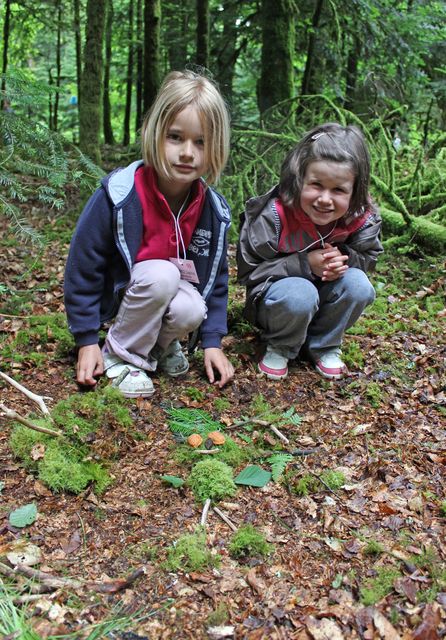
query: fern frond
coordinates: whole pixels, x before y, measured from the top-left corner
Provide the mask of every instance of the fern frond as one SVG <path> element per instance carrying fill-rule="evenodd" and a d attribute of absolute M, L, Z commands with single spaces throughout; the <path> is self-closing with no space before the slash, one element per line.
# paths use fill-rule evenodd
<path fill-rule="evenodd" d="M 216 430 L 223 430 L 223 425 L 219 422 L 215 421 L 206 411 L 198 409 L 178 408 L 172 408 L 167 411 L 170 418 L 169 427 L 173 433 L 179 434 L 183 436 L 187 436 L 193 433 L 197 433 L 204 436 L 211 431 Z"/>
<path fill-rule="evenodd" d="M 272 478 L 276 483 L 279 480 L 285 470 L 288 463 L 293 460 L 293 456 L 291 454 L 283 453 L 278 453 L 271 456 L 266 460 L 271 464 Z"/>

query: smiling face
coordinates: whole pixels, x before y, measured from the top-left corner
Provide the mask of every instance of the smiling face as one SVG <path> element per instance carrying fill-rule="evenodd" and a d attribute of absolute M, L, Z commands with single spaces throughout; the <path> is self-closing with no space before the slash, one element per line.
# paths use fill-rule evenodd
<path fill-rule="evenodd" d="M 324 226 L 338 220 L 348 211 L 355 181 L 355 176 L 349 164 L 329 161 L 316 161 L 309 164 L 304 177 L 300 200 L 300 206 L 316 226 Z"/>
<path fill-rule="evenodd" d="M 167 129 L 164 144 L 164 151 L 170 178 L 159 176 L 159 186 L 164 195 L 183 192 L 187 193 L 193 181 L 198 179 L 206 172 L 205 159 L 205 143 L 203 126 L 196 108 L 191 105 L 178 113 Z"/>

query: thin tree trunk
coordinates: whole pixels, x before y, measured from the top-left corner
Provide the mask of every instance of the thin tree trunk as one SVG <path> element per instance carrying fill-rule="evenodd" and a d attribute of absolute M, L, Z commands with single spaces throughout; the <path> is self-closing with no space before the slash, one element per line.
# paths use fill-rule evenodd
<path fill-rule="evenodd" d="M 54 126 L 54 122 L 53 99 L 52 94 L 50 91 L 48 94 L 48 128 L 53 131 Z M 48 70 L 48 85 L 51 87 L 53 84 L 53 80 L 52 71 L 50 67 Z"/>
<path fill-rule="evenodd" d="M 6 74 L 8 63 L 8 49 L 9 45 L 10 25 L 11 8 L 11 4 L 10 0 L 5 0 L 5 12 L 3 28 L 3 44 L 2 67 L 2 71 L 3 76 L 2 78 L 1 85 L 2 97 L 6 88 L 6 82 L 4 74 Z M 2 98 L 0 105 L 0 108 L 3 110 L 6 106 L 6 101 Z"/>
<path fill-rule="evenodd" d="M 80 15 L 80 0 L 73 0 L 73 4 L 74 16 L 73 23 L 75 38 L 76 64 L 77 92 L 77 98 L 78 110 L 81 100 L 81 85 L 82 65 L 81 38 Z"/>
<path fill-rule="evenodd" d="M 144 111 L 148 110 L 156 96 L 159 85 L 159 64 L 161 7 L 160 0 L 145 0 L 144 7 L 144 70 L 143 83 Z"/>
<path fill-rule="evenodd" d="M 358 65 L 361 53 L 361 41 L 357 34 L 353 34 L 353 43 L 348 55 L 346 71 L 346 82 L 344 103 L 344 107 L 347 109 L 352 110 L 354 106 L 354 101 L 356 90 L 358 69 Z"/>
<path fill-rule="evenodd" d="M 294 49 L 294 32 L 293 5 L 290 0 L 263 0 L 261 17 L 262 31 L 261 75 L 258 86 L 258 103 L 260 112 L 263 113 L 272 106 L 284 100 L 291 98 L 293 90 L 293 69 L 292 65 Z"/>
<path fill-rule="evenodd" d="M 233 92 L 232 87 L 236 63 L 239 52 L 236 47 L 237 43 L 238 30 L 236 21 L 238 16 L 238 5 L 237 0 L 226 0 L 222 3 L 223 9 L 222 15 L 223 19 L 223 34 L 221 40 L 221 46 L 217 58 L 217 78 L 221 90 L 228 103 L 232 105 L 232 100 Z"/>
<path fill-rule="evenodd" d="M 163 6 L 163 23 L 169 36 L 166 44 L 168 53 L 168 61 L 171 70 L 182 70 L 185 66 L 188 60 L 187 45 L 191 38 L 189 23 L 194 10 L 195 0 L 185 0 L 179 4 L 166 3 Z"/>
<path fill-rule="evenodd" d="M 209 64 L 209 0 L 196 0 L 197 25 L 196 56 L 196 62 L 203 67 L 208 68 Z"/>
<path fill-rule="evenodd" d="M 57 90 L 55 94 L 54 102 L 53 123 L 54 132 L 58 130 L 58 114 L 60 97 L 59 92 L 61 84 L 61 49 L 62 11 L 61 0 L 56 0 L 57 18 L 57 31 L 56 54 L 56 86 Z"/>
<path fill-rule="evenodd" d="M 111 121 L 110 85 L 110 72 L 112 52 L 112 41 L 113 9 L 113 0 L 106 0 L 106 16 L 105 39 L 105 54 L 104 77 L 103 108 L 103 119 L 104 141 L 106 144 L 113 145 L 115 142 Z"/>
<path fill-rule="evenodd" d="M 142 120 L 142 90 L 143 68 L 143 47 L 142 14 L 142 0 L 137 0 L 136 11 L 136 70 L 136 98 L 135 121 L 135 133 L 138 133 Z"/>
<path fill-rule="evenodd" d="M 123 133 L 123 145 L 127 146 L 130 141 L 130 123 L 132 98 L 133 72 L 133 54 L 134 50 L 133 37 L 133 0 L 129 0 L 128 23 L 128 59 L 126 85 L 126 94 L 125 111 Z"/>
<path fill-rule="evenodd" d="M 324 0 L 317 0 L 316 6 L 313 14 L 312 23 L 312 28 L 309 37 L 308 42 L 306 62 L 301 87 L 301 95 L 307 95 L 310 91 L 311 73 L 313 64 L 316 40 L 316 34 L 322 11 Z"/>
<path fill-rule="evenodd" d="M 80 107 L 80 149 L 99 164 L 101 160 L 99 145 L 101 125 L 102 121 L 101 115 L 103 84 L 103 66 L 102 49 L 104 33 L 104 19 L 106 7 L 106 0 L 87 0 L 87 9 L 86 41 L 84 51 L 84 63 L 82 75 L 81 90 L 82 101 Z"/>

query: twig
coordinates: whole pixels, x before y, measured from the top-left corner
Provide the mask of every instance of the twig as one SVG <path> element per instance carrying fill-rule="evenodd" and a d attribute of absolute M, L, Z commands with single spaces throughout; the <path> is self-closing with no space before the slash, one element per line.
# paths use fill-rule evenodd
<path fill-rule="evenodd" d="M 205 526 L 209 510 L 211 504 L 211 500 L 209 497 L 205 502 L 203 507 L 200 524 L 201 526 Z"/>
<path fill-rule="evenodd" d="M 57 437 L 63 437 L 63 433 L 59 431 L 49 429 L 35 424 L 23 417 L 13 410 L 6 407 L 4 404 L 0 403 L 0 408 L 4 413 L 7 418 L 14 419 L 21 423 L 25 426 L 33 430 Z"/>
<path fill-rule="evenodd" d="M 43 414 L 47 416 L 52 420 L 50 413 L 46 405 L 42 396 L 35 394 L 17 382 L 5 373 L 0 371 L 0 377 L 6 381 L 20 391 L 29 398 L 38 404 Z"/>
<path fill-rule="evenodd" d="M 212 454 L 219 453 L 217 452 L 221 449 L 215 448 L 213 449 L 199 449 L 195 450 L 195 453 L 204 454 Z"/>
<path fill-rule="evenodd" d="M 125 367 L 117 377 L 112 381 L 111 386 L 115 388 L 119 387 L 119 386 L 124 380 L 130 372 L 130 368 L 129 367 Z"/>
<path fill-rule="evenodd" d="M 218 508 L 214 506 L 213 510 L 225 523 L 234 531 L 238 530 L 237 529 L 237 528 L 231 520 Z"/>
<path fill-rule="evenodd" d="M 286 444 L 290 444 L 290 440 L 273 425 L 270 425 L 270 428 L 277 436 L 281 440 Z"/>

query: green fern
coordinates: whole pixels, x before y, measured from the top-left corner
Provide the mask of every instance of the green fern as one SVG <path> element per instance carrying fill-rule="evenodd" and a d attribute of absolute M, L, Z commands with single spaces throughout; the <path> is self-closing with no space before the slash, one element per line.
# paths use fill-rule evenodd
<path fill-rule="evenodd" d="M 291 454 L 283 453 L 277 453 L 266 459 L 271 464 L 272 478 L 276 483 L 279 480 L 286 468 L 287 464 L 293 460 L 293 456 Z"/>
<path fill-rule="evenodd" d="M 169 427 L 173 433 L 181 435 L 186 437 L 194 433 L 197 433 L 203 436 L 214 430 L 222 430 L 223 427 L 221 423 L 214 420 L 206 411 L 198 409 L 178 408 L 172 408 L 167 411 L 170 418 Z"/>

